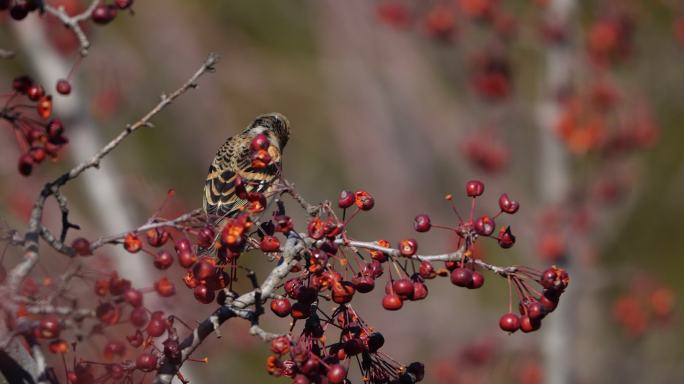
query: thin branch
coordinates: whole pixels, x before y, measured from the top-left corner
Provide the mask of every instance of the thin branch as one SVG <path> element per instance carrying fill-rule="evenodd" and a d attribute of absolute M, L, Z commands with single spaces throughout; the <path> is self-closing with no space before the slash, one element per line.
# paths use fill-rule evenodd
<path fill-rule="evenodd" d="M 79 42 L 80 46 L 80 52 L 82 56 L 86 56 L 88 54 L 88 50 L 90 46 L 90 42 L 84 32 L 79 23 L 88 19 L 99 4 L 101 0 L 93 0 L 87 8 L 82 13 L 71 16 L 67 13 L 63 5 L 56 7 L 46 4 L 44 8 L 47 13 L 52 15 L 59 19 L 64 25 L 66 27 L 72 30 Z"/>

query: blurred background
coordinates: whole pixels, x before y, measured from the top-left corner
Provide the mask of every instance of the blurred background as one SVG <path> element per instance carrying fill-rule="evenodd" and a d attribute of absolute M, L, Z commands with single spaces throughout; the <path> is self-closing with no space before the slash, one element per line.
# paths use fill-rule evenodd
<path fill-rule="evenodd" d="M 32 15 L 19 23 L 0 16 L 0 48 L 15 50 L 16 58 L 0 61 L 0 84 L 9 91 L 13 77 L 27 73 L 51 85 L 77 65 L 72 78 L 73 95 L 54 97 L 57 116 L 63 116 L 70 141 L 59 162 L 39 166 L 28 179 L 17 174 L 19 151 L 9 128 L 0 133 L 0 214 L 9 227 L 24 228 L 28 212 L 43 183 L 94 152 L 103 143 L 151 108 L 161 95 L 181 85 L 212 51 L 222 56 L 215 72 L 153 120 L 156 127 L 139 131 L 103 162 L 103 169 L 67 187 L 75 221 L 88 239 L 124 231 L 146 222 L 173 188 L 175 195 L 163 214 L 170 216 L 199 207 L 207 167 L 222 141 L 243 129 L 258 114 L 275 111 L 285 114 L 292 124 L 292 137 L 285 150 L 284 174 L 309 201 L 335 200 L 342 189 L 367 189 L 376 199 L 376 208 L 355 218 L 351 231 L 358 240 L 417 238 L 423 254 L 455 249 L 455 237 L 446 230 L 416 235 L 411 226 L 416 213 L 429 213 L 434 223 L 453 225 L 458 221 L 443 197 L 450 192 L 463 212 L 469 209 L 463 186 L 468 179 L 482 179 L 487 186 L 477 212 L 495 214 L 499 194 L 505 192 L 522 203 L 519 214 L 499 218 L 498 226 L 510 224 L 518 242 L 511 250 L 500 249 L 494 241 L 481 241 L 478 256 L 498 265 L 524 264 L 541 269 L 552 264 L 567 266 L 572 278 L 567 298 L 537 333 L 507 335 L 498 329 L 498 317 L 507 311 L 508 294 L 505 282 L 489 273 L 483 290 L 469 291 L 452 286 L 446 278 L 429 282 L 429 300 L 409 304 L 396 314 L 383 310 L 379 290 L 355 299 L 357 310 L 386 337 L 385 351 L 400 362 L 424 361 L 429 383 L 684 383 L 684 335 L 677 303 L 684 293 L 682 279 L 684 167 L 683 97 L 684 3 L 673 1 L 473 0 L 445 1 L 277 1 L 214 1 L 136 0 L 132 12 L 121 12 L 108 26 L 85 25 L 93 44 L 88 56 L 80 61 L 75 37 L 54 18 Z M 249 336 L 247 324 L 235 319 L 224 326 L 222 340 L 211 336 L 195 355 L 209 358 L 208 363 L 189 363 L 183 372 L 194 382 L 278 382 L 264 371 L 268 346 Z M 112 247 L 92 268 L 117 268 L 141 286 L 149 286 L 164 274 Z M 156 305 L 176 311 L 190 325 L 212 310 L 195 302 L 182 285 L 178 297 Z M 284 333 L 288 325 L 268 314 L 265 329 Z M 75 0 L 52 0 L 74 13 L 88 5 Z M 44 256 L 37 275 L 64 265 Z M 252 265 L 264 276 L 269 264 L 255 257 Z M 58 225 L 58 211 L 53 207 L 49 221 Z M 11 252 L 6 255 L 8 264 L 19 257 Z M 292 210 L 291 214 L 302 222 L 303 214 Z M 92 349 L 104 340 L 93 339 Z"/>

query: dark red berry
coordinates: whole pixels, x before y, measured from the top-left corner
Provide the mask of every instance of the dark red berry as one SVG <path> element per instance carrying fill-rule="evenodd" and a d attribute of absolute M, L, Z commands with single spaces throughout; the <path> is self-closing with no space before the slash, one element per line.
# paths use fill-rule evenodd
<path fill-rule="evenodd" d="M 471 180 L 467 182 L 466 186 L 466 190 L 467 196 L 472 197 L 477 197 L 483 194 L 484 190 L 484 185 L 481 181 L 477 180 Z"/>
<path fill-rule="evenodd" d="M 349 207 L 353 205 L 355 201 L 355 198 L 354 193 L 351 192 L 346 190 L 342 190 L 338 198 L 338 205 L 339 207 L 344 209 Z"/>
<path fill-rule="evenodd" d="M 406 278 L 402 278 L 394 281 L 392 285 L 393 291 L 403 300 L 409 299 L 413 292 L 414 289 L 412 281 Z"/>
<path fill-rule="evenodd" d="M 494 232 L 495 228 L 495 224 L 494 220 L 490 217 L 485 215 L 476 220 L 474 224 L 474 228 L 477 233 L 482 236 L 490 236 Z"/>
<path fill-rule="evenodd" d="M 509 214 L 514 214 L 518 211 L 519 207 L 519 203 L 515 200 L 511 200 L 508 195 L 505 193 L 500 196 L 498 203 L 501 210 L 502 211 Z"/>
<path fill-rule="evenodd" d="M 140 355 L 136 360 L 136 368 L 141 370 L 145 372 L 150 372 L 157 369 L 157 357 L 151 353 L 145 352 Z"/>
<path fill-rule="evenodd" d="M 290 301 L 286 298 L 280 299 L 273 299 L 270 306 L 272 311 L 279 317 L 284 317 L 288 316 L 291 312 L 292 308 Z"/>
<path fill-rule="evenodd" d="M 27 153 L 20 156 L 18 164 L 18 170 L 20 174 L 24 176 L 28 176 L 32 173 L 34 162 L 33 157 L 29 154 Z"/>
<path fill-rule="evenodd" d="M 503 315 L 500 319 L 499 325 L 501 329 L 507 332 L 512 333 L 516 331 L 520 328 L 520 318 L 516 314 L 512 313 L 508 313 Z"/>
<path fill-rule="evenodd" d="M 195 298 L 201 303 L 206 304 L 212 303 L 215 297 L 215 292 L 209 289 L 206 285 L 203 284 L 196 287 L 193 292 Z"/>
<path fill-rule="evenodd" d="M 422 282 L 421 281 L 417 281 L 413 283 L 413 292 L 411 296 L 410 297 L 412 301 L 415 301 L 422 300 L 427 297 L 428 293 L 428 289 L 426 285 Z"/>
<path fill-rule="evenodd" d="M 511 248 L 515 243 L 516 238 L 515 237 L 512 233 L 510 229 L 510 226 L 503 228 L 499 231 L 498 242 L 499 246 L 504 249 Z"/>
<path fill-rule="evenodd" d="M 424 279 L 432 279 L 437 276 L 433 266 L 432 265 L 429 261 L 422 261 L 419 268 L 419 275 Z"/>
<path fill-rule="evenodd" d="M 174 295 L 176 291 L 175 290 L 175 285 L 166 277 L 162 277 L 154 283 L 154 288 L 157 293 L 162 297 L 169 297 Z"/>
<path fill-rule="evenodd" d="M 250 149 L 253 151 L 266 150 L 270 146 L 270 142 L 267 136 L 263 134 L 257 134 L 252 140 L 250 144 Z"/>
<path fill-rule="evenodd" d="M 372 209 L 374 206 L 374 198 L 366 191 L 361 190 L 355 192 L 354 197 L 355 195 L 355 203 L 358 208 L 365 211 Z"/>
<path fill-rule="evenodd" d="M 125 9 L 130 8 L 133 4 L 134 0 L 114 0 L 114 4 L 120 9 Z"/>
<path fill-rule="evenodd" d="M 92 11 L 91 16 L 92 21 L 97 24 L 102 25 L 108 24 L 110 22 L 115 18 L 117 14 L 117 10 L 115 6 L 111 5 L 100 4 Z"/>
<path fill-rule="evenodd" d="M 139 307 L 132 310 L 129 318 L 132 325 L 138 328 L 142 328 L 148 323 L 149 317 L 146 309 L 142 307 Z"/>
<path fill-rule="evenodd" d="M 373 277 L 369 276 L 357 276 L 352 279 L 352 283 L 354 284 L 355 289 L 359 292 L 363 293 L 367 293 L 373 290 L 375 286 L 375 281 Z"/>
<path fill-rule="evenodd" d="M 146 331 L 149 336 L 154 337 L 158 337 L 162 335 L 166 331 L 167 325 L 166 320 L 161 317 L 157 316 L 153 315 L 146 327 Z"/>
<path fill-rule="evenodd" d="M 76 255 L 81 256 L 87 256 L 92 255 L 92 252 L 90 248 L 90 242 L 86 239 L 82 237 L 81 237 L 74 239 L 74 240 L 71 245 L 71 246 L 74 250 Z"/>
<path fill-rule="evenodd" d="M 12 19 L 17 20 L 17 21 L 22 20 L 27 16 L 29 11 L 28 6 L 26 2 L 15 2 L 15 5 L 10 8 L 10 15 Z"/>
<path fill-rule="evenodd" d="M 401 255 L 405 257 L 412 257 L 417 251 L 418 244 L 417 243 L 415 239 L 405 239 L 400 241 L 398 247 Z"/>
<path fill-rule="evenodd" d="M 205 227 L 200 229 L 197 235 L 197 243 L 200 247 L 205 248 L 210 248 L 213 244 L 216 238 L 216 234 L 212 228 L 208 227 Z"/>
<path fill-rule="evenodd" d="M 347 371 L 342 365 L 338 364 L 333 364 L 335 365 L 330 366 L 326 376 L 330 384 L 339 384 L 343 383 L 347 375 Z"/>
<path fill-rule="evenodd" d="M 522 332 L 527 333 L 538 330 L 541 326 L 541 320 L 539 319 L 534 319 L 528 316 L 522 316 L 520 319 L 520 328 Z"/>
<path fill-rule="evenodd" d="M 168 251 L 164 250 L 156 254 L 153 263 L 155 267 L 161 270 L 163 270 L 169 268 L 173 263 L 173 257 Z"/>
<path fill-rule="evenodd" d="M 431 223 L 430 218 L 428 215 L 424 214 L 420 214 L 415 217 L 414 222 L 414 229 L 418 232 L 425 232 L 429 231 L 431 227 Z"/>
<path fill-rule="evenodd" d="M 23 75 L 15 78 L 13 80 L 12 86 L 15 91 L 21 93 L 26 93 L 29 87 L 33 84 L 33 80 L 28 76 L 27 75 Z"/>
<path fill-rule="evenodd" d="M 142 293 L 138 290 L 134 289 L 129 289 L 124 293 L 124 297 L 127 303 L 128 303 L 133 307 L 138 308 L 136 307 L 141 307 L 143 303 L 143 297 Z"/>
<path fill-rule="evenodd" d="M 31 101 L 37 101 L 42 98 L 45 94 L 45 92 L 42 86 L 35 84 L 34 84 L 27 88 L 27 95 Z"/>
<path fill-rule="evenodd" d="M 470 287 L 473 283 L 473 273 L 470 269 L 459 267 L 452 271 L 450 276 L 451 282 L 455 285 L 462 287 Z"/>
<path fill-rule="evenodd" d="M 483 285 L 485 281 L 484 276 L 480 273 L 476 271 L 473 271 L 472 276 L 472 282 L 470 286 L 468 286 L 468 288 L 473 289 L 477 289 L 483 286 Z"/>
<path fill-rule="evenodd" d="M 57 81 L 56 86 L 56 90 L 59 94 L 64 95 L 68 95 L 70 94 L 72 89 L 70 84 L 68 80 L 64 79 L 61 79 Z"/>

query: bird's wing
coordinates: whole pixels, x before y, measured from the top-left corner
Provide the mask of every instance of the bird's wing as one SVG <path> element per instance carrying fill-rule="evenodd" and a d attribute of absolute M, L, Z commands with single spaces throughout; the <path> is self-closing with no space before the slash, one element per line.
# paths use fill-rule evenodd
<path fill-rule="evenodd" d="M 208 214 L 223 217 L 232 217 L 246 205 L 247 201 L 238 197 L 235 191 L 234 184 L 236 174 L 240 176 L 247 191 L 265 192 L 270 186 L 279 173 L 280 169 L 280 151 L 275 147 L 269 149 L 273 162 L 268 166 L 261 169 L 255 169 L 251 165 L 249 145 L 250 141 L 248 137 L 238 135 L 227 140 L 219 150 L 216 156 L 210 165 L 205 185 L 204 208 Z"/>

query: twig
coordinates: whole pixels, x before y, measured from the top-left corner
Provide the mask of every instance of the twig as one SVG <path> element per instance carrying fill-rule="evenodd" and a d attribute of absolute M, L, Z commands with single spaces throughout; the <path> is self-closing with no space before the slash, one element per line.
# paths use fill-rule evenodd
<path fill-rule="evenodd" d="M 99 4 L 101 0 L 93 0 L 87 8 L 82 13 L 71 16 L 67 14 L 63 5 L 56 7 L 46 4 L 44 8 L 46 12 L 58 18 L 67 28 L 71 29 L 79 41 L 80 47 L 80 52 L 82 56 L 87 56 L 90 45 L 89 40 L 80 26 L 79 23 L 88 19 Z"/>

